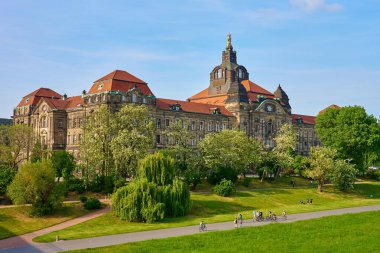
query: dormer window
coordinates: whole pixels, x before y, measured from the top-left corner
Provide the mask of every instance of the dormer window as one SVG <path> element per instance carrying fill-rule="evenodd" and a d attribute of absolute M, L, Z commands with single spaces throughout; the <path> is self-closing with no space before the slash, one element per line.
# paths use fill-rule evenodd
<path fill-rule="evenodd" d="M 216 79 L 220 79 L 223 78 L 223 69 L 219 68 L 214 74 L 214 78 Z"/>
<path fill-rule="evenodd" d="M 303 122 L 303 121 L 302 117 L 298 117 L 297 119 L 297 123 L 300 124 L 304 123 Z"/>
<path fill-rule="evenodd" d="M 219 108 L 217 107 L 213 109 L 212 112 L 213 115 L 221 115 L 221 112 Z"/>
<path fill-rule="evenodd" d="M 28 103 L 29 102 L 29 98 L 26 98 L 25 101 L 25 103 Z"/>
<path fill-rule="evenodd" d="M 98 90 L 102 90 L 103 88 L 103 84 L 99 84 L 98 86 Z"/>
<path fill-rule="evenodd" d="M 179 111 L 182 110 L 181 105 L 178 103 L 175 104 L 171 106 L 173 107 L 171 109 L 175 111 Z"/>

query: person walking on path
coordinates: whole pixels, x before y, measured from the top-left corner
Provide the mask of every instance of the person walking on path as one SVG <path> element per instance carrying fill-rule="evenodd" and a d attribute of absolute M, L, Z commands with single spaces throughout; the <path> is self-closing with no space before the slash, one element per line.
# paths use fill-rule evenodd
<path fill-rule="evenodd" d="M 238 228 L 238 220 L 239 219 L 235 218 L 234 223 L 235 228 Z"/>
<path fill-rule="evenodd" d="M 240 212 L 239 217 L 241 227 L 243 223 L 243 216 Z"/>
<path fill-rule="evenodd" d="M 253 222 L 256 220 L 257 216 L 257 214 L 255 210 L 253 210 Z"/>

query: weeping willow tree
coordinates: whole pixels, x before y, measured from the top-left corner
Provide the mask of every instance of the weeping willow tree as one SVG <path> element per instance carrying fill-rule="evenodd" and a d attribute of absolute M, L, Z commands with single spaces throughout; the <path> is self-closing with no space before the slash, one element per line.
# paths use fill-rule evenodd
<path fill-rule="evenodd" d="M 152 222 L 161 220 L 166 217 L 176 217 L 186 215 L 191 205 L 189 189 L 187 185 L 175 177 L 175 168 L 173 159 L 160 153 L 156 153 L 148 156 L 139 162 L 139 172 L 138 179 L 132 182 L 126 186 L 118 189 L 113 196 L 112 202 L 113 209 L 119 218 L 131 221 L 137 221 Z"/>

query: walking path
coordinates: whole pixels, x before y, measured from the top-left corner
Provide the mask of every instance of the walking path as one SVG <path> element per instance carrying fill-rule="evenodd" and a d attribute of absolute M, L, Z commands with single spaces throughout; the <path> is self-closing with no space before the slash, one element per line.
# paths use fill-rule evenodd
<path fill-rule="evenodd" d="M 124 243 L 171 237 L 194 234 L 199 233 L 198 225 L 192 226 L 164 229 L 147 231 L 114 235 L 90 238 L 49 243 L 35 243 L 30 241 L 33 236 L 28 240 L 29 245 L 16 248 L 9 248 L 4 250 L 0 250 L 0 253 L 7 252 L 16 252 L 20 253 L 24 252 L 33 253 L 45 252 L 49 253 L 86 248 L 91 248 L 114 245 Z M 291 222 L 311 219 L 334 215 L 338 215 L 352 213 L 357 213 L 369 211 L 375 211 L 380 210 L 380 205 L 376 205 L 372 206 L 366 206 L 350 208 L 323 211 L 288 215 L 287 220 L 285 221 L 281 221 L 281 217 L 279 222 Z M 234 229 L 233 221 L 229 222 L 224 222 L 211 224 L 207 224 L 207 231 L 216 231 Z M 272 223 L 270 222 L 252 222 L 252 220 L 244 220 L 243 227 L 260 226 Z M 39 231 L 30 234 L 38 235 L 43 234 Z"/>

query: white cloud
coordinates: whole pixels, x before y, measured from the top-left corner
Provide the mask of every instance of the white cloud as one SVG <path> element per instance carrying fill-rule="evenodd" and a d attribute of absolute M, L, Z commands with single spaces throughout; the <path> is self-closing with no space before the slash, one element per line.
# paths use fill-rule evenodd
<path fill-rule="evenodd" d="M 303 10 L 310 12 L 316 11 L 320 11 L 337 12 L 343 10 L 343 5 L 342 5 L 338 3 L 326 3 L 325 0 L 290 0 L 290 3 L 294 6 Z"/>

